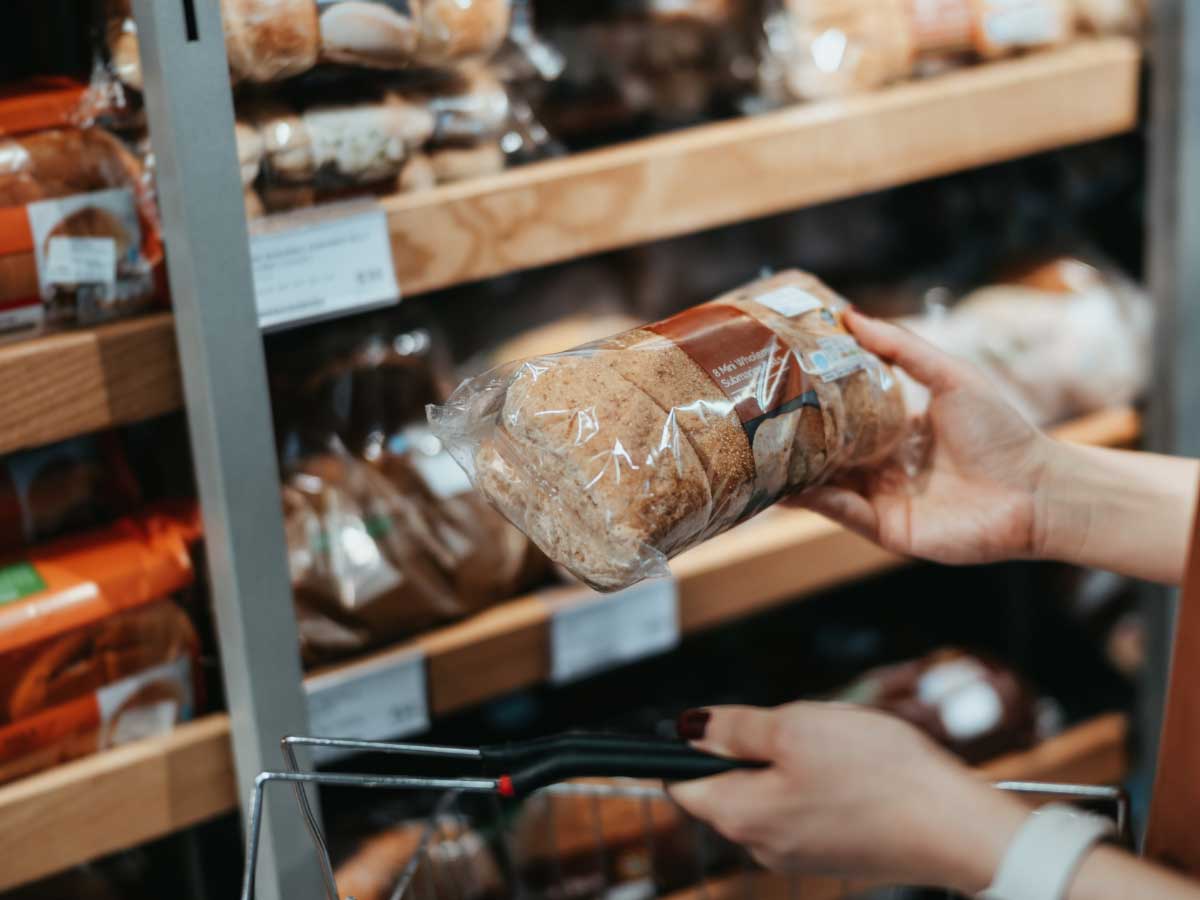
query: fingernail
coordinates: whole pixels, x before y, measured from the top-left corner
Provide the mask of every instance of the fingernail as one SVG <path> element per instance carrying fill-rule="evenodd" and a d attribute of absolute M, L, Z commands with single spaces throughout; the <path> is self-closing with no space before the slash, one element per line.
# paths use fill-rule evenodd
<path fill-rule="evenodd" d="M 677 718 L 676 727 L 678 735 L 681 739 L 692 741 L 701 740 L 704 736 L 711 717 L 711 712 L 703 709 L 692 709 L 684 712 Z"/>

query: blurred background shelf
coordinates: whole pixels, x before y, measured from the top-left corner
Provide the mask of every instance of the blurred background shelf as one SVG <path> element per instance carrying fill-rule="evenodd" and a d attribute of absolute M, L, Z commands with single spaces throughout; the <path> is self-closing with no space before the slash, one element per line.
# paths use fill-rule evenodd
<path fill-rule="evenodd" d="M 183 402 L 182 385 L 171 314 L 165 312 L 87 329 L 65 332 L 0 347 L 0 381 L 5 384 L 5 400 L 0 409 L 0 454 L 43 444 L 114 426 L 133 423 L 181 408 Z"/>
<path fill-rule="evenodd" d="M 0 869 L 0 891 L 168 834 L 237 808 L 228 716 L 214 715 L 180 727 L 172 733 L 82 759 L 0 788 L 0 841 L 5 847 L 5 864 Z M 980 769 L 990 779 L 1053 780 L 1086 783 L 1116 783 L 1126 774 L 1127 721 L 1122 714 L 1103 715 L 1070 729 L 1031 750 L 1001 758 Z"/>
<path fill-rule="evenodd" d="M 97 754 L 0 787 L 0 832 L 5 843 L 4 864 L 0 866 L 0 891 L 174 832 L 234 809 L 237 802 L 228 716 L 215 715 L 182 725 L 170 733 Z"/>
<path fill-rule="evenodd" d="M 1131 39 L 1109 38 L 967 69 L 842 100 L 799 106 L 535 164 L 495 176 L 385 201 L 400 287 L 408 295 L 843 198 L 1130 131 L 1137 123 L 1140 50 Z"/>

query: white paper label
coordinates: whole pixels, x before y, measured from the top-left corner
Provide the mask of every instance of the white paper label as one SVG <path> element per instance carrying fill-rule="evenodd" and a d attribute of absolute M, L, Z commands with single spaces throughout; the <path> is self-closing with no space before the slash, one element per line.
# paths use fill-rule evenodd
<path fill-rule="evenodd" d="M 793 285 L 788 285 L 756 298 L 754 301 L 786 317 L 796 317 L 820 308 L 824 305 L 816 296 Z"/>
<path fill-rule="evenodd" d="M 311 732 L 316 736 L 368 740 L 388 740 L 408 736 L 426 730 L 430 722 L 427 696 L 425 659 L 422 653 L 416 651 L 366 662 L 322 676 L 317 676 L 306 681 Z"/>
<path fill-rule="evenodd" d="M 397 302 L 401 293 L 396 281 L 386 217 L 382 209 L 375 206 L 364 210 L 355 204 L 355 212 L 316 220 L 307 214 L 276 216 L 258 222 L 250 240 L 256 300 L 261 328 L 271 328 L 320 317 Z"/>
<path fill-rule="evenodd" d="M 997 47 L 1016 48 L 1042 45 L 1065 39 L 1062 19 L 1052 3 L 1041 0 L 993 0 L 992 7 L 985 15 L 983 26 L 988 40 Z"/>
<path fill-rule="evenodd" d="M 194 700 L 192 693 L 191 662 L 190 657 L 182 656 L 168 662 L 152 667 L 100 688 L 95 695 L 102 725 L 101 747 L 109 747 L 169 731 L 176 722 L 189 720 L 192 716 Z M 143 690 L 154 684 L 160 685 L 163 692 L 172 696 L 161 696 L 146 703 L 131 703 Z"/>
<path fill-rule="evenodd" d="M 818 343 L 820 350 L 801 355 L 801 368 L 807 373 L 818 377 L 824 382 L 830 382 L 847 376 L 867 366 L 869 357 L 850 335 L 838 335 L 819 338 Z"/>
<path fill-rule="evenodd" d="M 90 283 L 113 285 L 116 279 L 116 243 L 112 238 L 98 237 L 70 237 L 56 236 L 49 239 L 46 257 L 45 280 L 53 284 L 83 284 Z"/>
<path fill-rule="evenodd" d="M 56 285 L 92 284 L 102 286 L 94 298 L 101 303 L 115 301 L 117 276 L 147 280 L 150 273 L 134 271 L 140 254 L 141 232 L 133 194 L 129 188 L 116 188 L 32 203 L 25 208 L 33 239 L 41 294 L 45 300 L 54 297 Z M 118 253 L 118 246 L 128 247 L 123 258 Z"/>
<path fill-rule="evenodd" d="M 614 594 L 589 596 L 556 608 L 551 621 L 551 680 L 559 685 L 675 648 L 680 639 L 677 585 L 673 579 L 659 579 L 639 584 Z"/>

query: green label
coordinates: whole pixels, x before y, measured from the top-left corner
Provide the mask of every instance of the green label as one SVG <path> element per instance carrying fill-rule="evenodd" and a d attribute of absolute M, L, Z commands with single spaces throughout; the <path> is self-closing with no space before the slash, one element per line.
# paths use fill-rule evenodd
<path fill-rule="evenodd" d="M 46 589 L 46 584 L 36 568 L 30 562 L 20 562 L 0 567 L 0 604 L 11 603 Z"/>

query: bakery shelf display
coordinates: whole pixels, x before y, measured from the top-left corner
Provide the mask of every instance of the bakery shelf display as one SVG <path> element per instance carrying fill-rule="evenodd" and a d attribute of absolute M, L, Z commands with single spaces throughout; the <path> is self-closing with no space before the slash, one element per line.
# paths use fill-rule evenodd
<path fill-rule="evenodd" d="M 895 186 L 1129 131 L 1137 122 L 1140 52 L 1133 40 L 1106 38 L 958 71 L 839 100 L 797 106 L 757 116 L 687 129 L 676 133 L 529 165 L 503 174 L 385 200 L 399 285 L 407 295 L 732 223 Z"/>
<path fill-rule="evenodd" d="M 178 728 L 170 734 L 99 754 L 0 788 L 0 837 L 6 849 L 4 866 L 0 868 L 0 890 L 8 889 L 105 855 L 168 834 L 236 809 L 237 801 L 227 715 L 214 715 Z M 1127 772 L 1126 741 L 1128 728 L 1125 716 L 1111 713 L 1086 722 L 1030 750 L 995 760 L 981 769 L 983 777 L 1105 784 L 1119 782 Z"/>
<path fill-rule="evenodd" d="M 842 100 L 803 105 L 526 166 L 495 176 L 384 201 L 399 285 L 406 296 L 493 276 L 834 200 L 1127 131 L 1136 123 L 1140 54 L 1134 41 L 1109 38 L 977 67 Z M 0 418 L 0 452 L 8 452 L 166 413 L 182 406 L 182 390 L 170 315 L 162 313 L 92 329 L 64 333 L 0 347 L 0 370 L 12 387 Z"/>
<path fill-rule="evenodd" d="M 82 330 L 65 332 L 0 347 L 0 376 L 6 385 L 6 398 L 0 413 L 0 454 L 39 445 L 114 426 L 128 424 L 179 409 L 184 401 L 171 314 L 162 313 Z"/>

